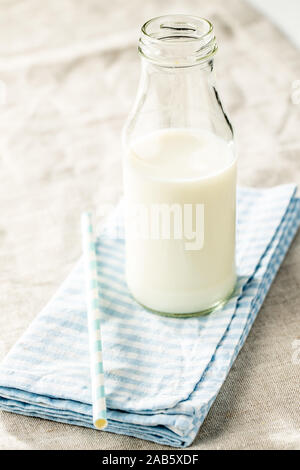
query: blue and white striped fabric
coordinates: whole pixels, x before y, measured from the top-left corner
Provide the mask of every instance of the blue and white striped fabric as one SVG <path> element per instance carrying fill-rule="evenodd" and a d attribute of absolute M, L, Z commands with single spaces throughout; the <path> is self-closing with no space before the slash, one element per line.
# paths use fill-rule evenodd
<path fill-rule="evenodd" d="M 130 435 L 168 445 L 182 447 L 190 445 L 195 437 L 249 332 L 274 277 L 300 224 L 300 201 L 295 198 L 295 185 L 286 185 L 264 190 L 240 189 L 238 196 L 238 239 L 237 254 L 239 281 L 237 291 L 224 308 L 204 317 L 185 319 L 178 319 L 156 316 L 137 304 L 128 293 L 124 277 L 124 243 L 123 239 L 111 240 L 102 235 L 97 242 L 98 269 L 101 287 L 103 354 L 107 401 L 108 431 Z M 81 260 L 51 301 L 38 316 L 7 356 L 0 368 L 0 407 L 8 411 L 89 427 L 93 427 L 89 370 L 87 317 L 85 305 L 83 265 Z"/>

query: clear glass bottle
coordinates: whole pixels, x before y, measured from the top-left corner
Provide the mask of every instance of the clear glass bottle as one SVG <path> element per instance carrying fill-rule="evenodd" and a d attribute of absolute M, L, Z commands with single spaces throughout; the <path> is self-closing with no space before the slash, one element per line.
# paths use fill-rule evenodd
<path fill-rule="evenodd" d="M 234 151 L 232 126 L 224 111 L 216 88 L 213 59 L 217 49 L 212 23 L 202 18 L 183 15 L 171 15 L 151 19 L 142 28 L 138 47 L 142 60 L 141 78 L 136 100 L 123 132 L 124 156 L 123 160 L 125 205 L 126 263 L 126 275 L 129 289 L 138 302 L 159 313 L 177 316 L 197 315 L 207 313 L 228 299 L 234 288 L 236 280 L 235 257 L 236 156 Z"/>

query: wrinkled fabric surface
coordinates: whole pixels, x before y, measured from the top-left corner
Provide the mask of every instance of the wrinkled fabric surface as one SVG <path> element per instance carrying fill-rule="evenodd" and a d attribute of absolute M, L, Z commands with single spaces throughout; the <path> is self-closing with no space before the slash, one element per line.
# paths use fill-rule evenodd
<path fill-rule="evenodd" d="M 241 0 L 184 1 L 147 2 L 141 7 L 139 2 L 99 1 L 54 0 L 47 2 L 14 0 L 0 4 L 0 78 L 1 82 L 0 145 L 0 235 L 1 277 L 0 356 L 4 356 L 52 295 L 79 258 L 81 251 L 79 217 L 82 210 L 116 202 L 121 195 L 121 158 L 120 131 L 134 98 L 139 74 L 139 61 L 136 50 L 139 27 L 148 18 L 161 14 L 178 12 L 199 14 L 210 18 L 215 24 L 219 47 L 216 63 L 220 93 L 234 125 L 239 149 L 239 181 L 242 185 L 263 187 L 300 180 L 299 153 L 299 128 L 300 108 L 295 97 L 295 82 L 300 76 L 300 54 L 276 28 Z M 300 254 L 298 234 L 274 282 L 247 340 L 191 448 L 264 448 L 300 448 L 299 386 L 300 368 L 297 352 L 299 337 L 299 314 Z M 19 448 L 158 449 L 162 447 L 139 439 L 0 412 L 0 448 Z"/>

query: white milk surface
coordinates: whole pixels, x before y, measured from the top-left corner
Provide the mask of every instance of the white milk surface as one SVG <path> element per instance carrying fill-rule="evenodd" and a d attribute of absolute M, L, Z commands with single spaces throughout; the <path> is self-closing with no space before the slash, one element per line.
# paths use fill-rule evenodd
<path fill-rule="evenodd" d="M 210 308 L 226 298 L 233 290 L 236 278 L 235 269 L 236 172 L 236 160 L 232 144 L 224 141 L 210 132 L 190 129 L 161 129 L 135 141 L 125 155 L 124 168 L 124 183 L 126 207 L 129 212 L 125 215 L 126 243 L 126 272 L 128 287 L 136 300 L 147 307 L 160 312 L 179 314 L 196 313 Z M 158 204 L 183 206 L 201 204 L 204 210 L 202 224 L 197 225 L 194 217 L 193 227 L 204 235 L 202 249 L 187 250 L 187 238 L 184 231 L 182 239 L 176 239 L 172 236 L 168 239 L 135 236 L 135 229 L 130 214 L 135 206 L 140 205 L 151 213 L 151 207 Z"/>

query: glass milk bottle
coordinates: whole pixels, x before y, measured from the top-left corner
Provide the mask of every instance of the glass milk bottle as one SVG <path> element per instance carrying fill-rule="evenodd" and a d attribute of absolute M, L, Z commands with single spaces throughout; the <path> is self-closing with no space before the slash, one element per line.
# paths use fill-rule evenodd
<path fill-rule="evenodd" d="M 235 257 L 236 207 L 236 156 L 234 151 L 232 126 L 224 111 L 216 88 L 214 70 L 214 56 L 217 50 L 216 41 L 211 23 L 203 18 L 181 15 L 171 15 L 151 19 L 142 28 L 139 43 L 139 51 L 142 61 L 141 77 L 135 104 L 124 128 L 123 137 L 124 156 L 123 163 L 125 205 L 126 275 L 128 287 L 134 298 L 141 304 L 158 313 L 177 316 L 192 316 L 207 313 L 227 300 L 234 290 L 236 280 Z"/>

